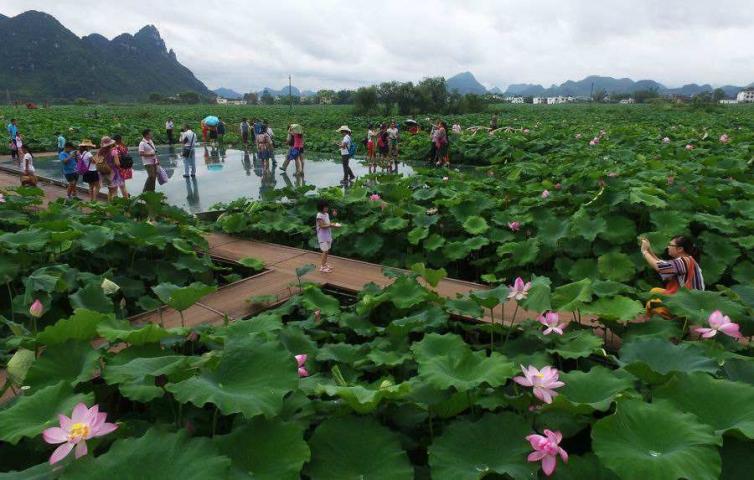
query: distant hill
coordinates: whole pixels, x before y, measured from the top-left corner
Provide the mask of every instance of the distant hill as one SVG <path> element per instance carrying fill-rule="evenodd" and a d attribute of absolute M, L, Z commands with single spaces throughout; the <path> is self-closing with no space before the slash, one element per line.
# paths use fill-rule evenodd
<path fill-rule="evenodd" d="M 689 84 L 675 88 L 669 88 L 653 80 L 644 80 L 634 81 L 628 78 L 617 79 L 612 77 L 596 76 L 590 76 L 578 81 L 567 81 L 559 85 L 554 85 L 548 88 L 535 84 L 512 84 L 505 90 L 505 95 L 512 96 L 590 96 L 594 92 L 604 89 L 607 93 L 629 94 L 643 90 L 656 90 L 662 95 L 673 95 L 694 96 L 704 92 L 713 92 L 714 88 L 708 84 L 701 85 L 695 84 Z M 743 87 L 728 85 L 721 87 L 728 97 L 734 97 Z"/>
<path fill-rule="evenodd" d="M 449 92 L 456 90 L 463 95 L 472 93 L 481 95 L 487 93 L 487 89 L 480 83 L 476 79 L 472 73 L 468 72 L 463 72 L 451 77 L 446 80 L 446 87 Z"/>
<path fill-rule="evenodd" d="M 499 87 L 495 86 L 487 90 L 488 93 L 498 95 L 502 95 L 504 92 Z"/>
<path fill-rule="evenodd" d="M 228 99 L 239 99 L 243 98 L 243 94 L 239 93 L 232 89 L 221 87 L 212 91 L 220 97 Z"/>
<path fill-rule="evenodd" d="M 80 38 L 66 28 L 52 16 L 39 11 L 28 11 L 11 18 L 0 16 L 0 85 L 9 92 L 11 98 L 23 101 L 69 101 L 80 97 L 95 100 L 137 101 L 146 99 L 150 94 L 173 95 L 180 92 L 191 91 L 204 95 L 211 94 L 206 86 L 178 61 L 173 50 L 168 50 L 157 29 L 151 25 L 145 26 L 134 35 L 122 34 L 110 41 L 98 33 Z"/>
<path fill-rule="evenodd" d="M 268 87 L 264 88 L 258 92 L 257 91 L 259 98 L 263 95 L 265 91 L 269 92 L 271 96 L 276 97 L 287 97 L 289 94 L 289 86 L 285 86 L 278 90 Z M 290 93 L 293 97 L 306 97 L 315 95 L 317 93 L 307 90 L 301 91 L 295 86 L 291 86 Z"/>

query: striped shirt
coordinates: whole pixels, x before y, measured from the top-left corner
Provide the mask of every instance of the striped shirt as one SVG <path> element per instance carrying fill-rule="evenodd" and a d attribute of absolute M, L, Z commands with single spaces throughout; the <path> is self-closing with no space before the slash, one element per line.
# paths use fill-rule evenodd
<path fill-rule="evenodd" d="M 676 281 L 680 287 L 684 287 L 699 290 L 705 290 L 704 280 L 701 269 L 696 261 L 689 257 L 679 257 L 668 261 L 662 260 L 657 262 L 658 271 L 662 279 L 666 281 Z M 693 272 L 689 275 L 690 268 L 693 268 Z"/>

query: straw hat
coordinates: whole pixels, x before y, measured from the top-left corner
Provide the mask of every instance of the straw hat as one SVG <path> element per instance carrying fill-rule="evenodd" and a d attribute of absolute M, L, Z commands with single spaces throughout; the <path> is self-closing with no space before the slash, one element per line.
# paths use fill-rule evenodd
<path fill-rule="evenodd" d="M 336 131 L 340 132 L 347 131 L 345 132 L 351 133 L 351 129 L 346 125 L 343 125 Z"/>
<path fill-rule="evenodd" d="M 78 147 L 83 147 L 96 148 L 96 144 L 95 146 L 90 139 L 84 139 L 79 143 Z"/>
<path fill-rule="evenodd" d="M 103 148 L 111 146 L 115 144 L 116 143 L 112 138 L 108 136 L 101 137 L 100 148 Z"/>

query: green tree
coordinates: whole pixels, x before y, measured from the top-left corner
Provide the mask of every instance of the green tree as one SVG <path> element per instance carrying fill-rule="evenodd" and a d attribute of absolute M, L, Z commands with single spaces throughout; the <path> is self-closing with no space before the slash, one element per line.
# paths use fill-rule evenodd
<path fill-rule="evenodd" d="M 262 95 L 261 99 L 261 103 L 264 105 L 271 105 L 275 103 L 275 99 L 274 98 L 269 91 L 265 89 Z"/>
<path fill-rule="evenodd" d="M 724 90 L 720 88 L 716 88 L 713 93 L 712 96 L 714 102 L 718 102 L 723 99 L 726 98 L 726 94 Z"/>
<path fill-rule="evenodd" d="M 377 100 L 382 106 L 385 115 L 391 115 L 394 107 L 397 102 L 398 95 L 398 91 L 400 87 L 400 83 L 395 81 L 383 82 L 377 88 Z"/>
<path fill-rule="evenodd" d="M 607 93 L 605 89 L 599 89 L 593 93 L 592 96 L 592 100 L 595 102 L 603 102 L 607 96 Z"/>
<path fill-rule="evenodd" d="M 160 103 L 164 101 L 164 97 L 160 93 L 154 92 L 149 95 L 149 103 Z"/>
<path fill-rule="evenodd" d="M 198 93 L 192 91 L 183 92 L 178 94 L 177 96 L 181 102 L 185 104 L 200 104 L 201 99 Z"/>
<path fill-rule="evenodd" d="M 257 93 L 251 92 L 249 93 L 244 94 L 243 98 L 247 103 L 248 104 L 254 105 L 258 104 L 259 100 Z"/>
<path fill-rule="evenodd" d="M 357 90 L 353 96 L 354 112 L 358 114 L 362 114 L 371 113 L 375 111 L 378 104 L 377 87 L 372 86 L 370 87 L 362 87 Z"/>
<path fill-rule="evenodd" d="M 399 85 L 396 91 L 396 96 L 395 100 L 398 106 L 398 111 L 400 115 L 410 115 L 415 113 L 418 111 L 417 104 L 417 93 L 415 87 L 412 82 L 406 82 Z"/>
<path fill-rule="evenodd" d="M 334 103 L 340 105 L 349 104 L 353 103 L 354 92 L 351 90 L 341 90 L 337 92 Z"/>
<path fill-rule="evenodd" d="M 445 79 L 441 77 L 424 78 L 417 86 L 417 92 L 421 103 L 419 106 L 420 110 L 425 112 L 442 113 L 446 111 L 448 100 L 448 93 Z"/>
<path fill-rule="evenodd" d="M 651 89 L 634 91 L 634 98 L 637 103 L 645 103 L 652 99 L 658 98 L 660 96 L 658 90 L 655 88 Z"/>

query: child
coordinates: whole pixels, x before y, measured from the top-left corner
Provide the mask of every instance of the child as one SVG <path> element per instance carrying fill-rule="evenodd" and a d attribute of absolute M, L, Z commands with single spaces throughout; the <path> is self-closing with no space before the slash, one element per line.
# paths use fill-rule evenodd
<path fill-rule="evenodd" d="M 332 245 L 332 238 L 331 227 L 338 228 L 342 225 L 338 223 L 331 224 L 329 216 L 329 203 L 325 200 L 320 200 L 317 205 L 316 225 L 317 239 L 322 252 L 320 272 L 325 273 L 330 273 L 333 269 L 327 262 L 328 254 Z"/>
<path fill-rule="evenodd" d="M 63 149 L 59 154 L 59 159 L 61 162 L 64 176 L 67 182 L 67 199 L 77 198 L 77 182 L 79 176 L 77 172 L 77 159 L 74 145 L 70 142 L 65 142 Z"/>
<path fill-rule="evenodd" d="M 37 180 L 33 163 L 33 156 L 30 149 L 26 144 L 20 147 L 19 151 L 24 154 L 22 161 L 22 171 L 21 182 L 22 186 L 37 187 Z"/>

